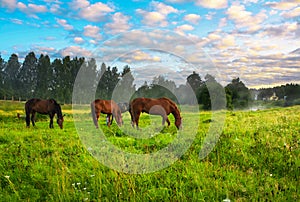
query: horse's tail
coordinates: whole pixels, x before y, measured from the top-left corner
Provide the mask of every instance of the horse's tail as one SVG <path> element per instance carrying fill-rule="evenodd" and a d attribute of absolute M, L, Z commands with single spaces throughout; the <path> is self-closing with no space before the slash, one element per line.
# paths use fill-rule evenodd
<path fill-rule="evenodd" d="M 91 104 L 91 111 L 94 124 L 97 129 L 98 127 L 98 123 L 96 115 L 95 106 L 95 102 L 94 100 Z"/>
<path fill-rule="evenodd" d="M 25 109 L 26 119 L 25 117 L 26 122 L 26 126 L 29 127 L 30 125 L 30 115 L 32 108 L 32 107 L 34 100 L 32 99 L 28 101 L 25 103 Z"/>

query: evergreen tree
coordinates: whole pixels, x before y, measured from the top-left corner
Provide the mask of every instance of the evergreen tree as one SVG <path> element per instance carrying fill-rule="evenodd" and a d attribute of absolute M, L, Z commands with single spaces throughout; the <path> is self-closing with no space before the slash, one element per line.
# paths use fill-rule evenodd
<path fill-rule="evenodd" d="M 6 89 L 5 92 L 5 96 L 18 96 L 19 94 L 19 87 L 20 87 L 19 83 L 18 76 L 20 69 L 21 64 L 20 63 L 16 54 L 12 54 L 9 59 L 4 70 L 5 74 L 4 75 L 4 85 Z"/>
<path fill-rule="evenodd" d="M 30 52 L 28 55 L 27 54 L 23 63 L 20 71 L 19 78 L 21 85 L 20 89 L 22 93 L 21 92 L 21 96 L 25 96 L 26 99 L 31 98 L 36 96 L 37 80 L 37 59 L 34 53 L 35 52 Z"/>
<path fill-rule="evenodd" d="M 135 92 L 136 88 L 135 90 L 134 78 L 128 65 L 126 65 L 123 69 L 122 74 L 121 72 L 121 77 L 114 91 L 113 95 L 113 99 L 118 102 L 129 102 L 131 97 Z"/>
<path fill-rule="evenodd" d="M 232 97 L 232 103 L 234 108 L 243 108 L 248 106 L 248 103 L 250 99 L 250 92 L 248 88 L 245 85 L 239 78 L 236 78 L 232 80 L 232 82 L 225 87 L 225 88 L 229 89 L 226 91 L 230 90 Z"/>
<path fill-rule="evenodd" d="M 37 67 L 37 84 L 36 93 L 37 97 L 45 99 L 48 98 L 50 98 L 51 94 L 50 96 L 49 92 L 51 84 L 51 80 L 53 79 L 53 72 L 51 68 L 49 55 L 43 56 L 45 55 L 41 54 L 38 60 Z"/>
<path fill-rule="evenodd" d="M 3 98 L 5 94 L 5 89 L 4 82 L 5 76 L 4 72 L 5 66 L 6 65 L 4 59 L 3 60 L 0 54 L 0 99 L 4 99 Z"/>

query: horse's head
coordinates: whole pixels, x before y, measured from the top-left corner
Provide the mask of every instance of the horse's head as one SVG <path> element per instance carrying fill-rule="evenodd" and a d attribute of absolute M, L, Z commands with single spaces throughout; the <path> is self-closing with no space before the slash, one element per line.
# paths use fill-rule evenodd
<path fill-rule="evenodd" d="M 57 119 L 57 123 L 62 130 L 63 128 L 63 122 L 64 120 L 63 115 L 62 117 Z"/>
<path fill-rule="evenodd" d="M 122 110 L 117 110 L 117 112 L 115 118 L 118 125 L 118 126 L 122 126 L 123 124 L 122 116 L 121 111 Z"/>
<path fill-rule="evenodd" d="M 176 117 L 175 120 L 175 124 L 177 128 L 177 129 L 181 129 L 182 127 L 182 119 L 179 115 L 179 117 Z"/>

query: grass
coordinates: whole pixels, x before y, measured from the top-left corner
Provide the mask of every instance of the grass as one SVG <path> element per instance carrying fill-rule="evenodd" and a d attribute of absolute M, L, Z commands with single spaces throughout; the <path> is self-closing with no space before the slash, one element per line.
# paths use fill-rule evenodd
<path fill-rule="evenodd" d="M 86 128 L 82 128 L 82 133 L 74 121 L 72 114 L 72 107 L 66 104 L 61 107 L 66 114 L 63 131 L 55 124 L 54 129 L 49 129 L 49 119 L 45 116 L 39 116 L 35 127 L 26 128 L 24 117 L 18 120 L 15 114 L 19 113 L 24 116 L 23 103 L 16 102 L 0 101 L 0 198 L 4 201 L 132 201 L 221 201 L 227 198 L 233 201 L 296 201 L 300 199 L 300 151 L 299 147 L 300 127 L 300 106 L 252 111 L 242 111 L 226 112 L 226 121 L 218 142 L 210 154 L 203 159 L 199 158 L 204 138 L 213 122 L 211 112 L 200 112 L 200 116 L 192 111 L 183 114 L 185 122 L 184 135 L 188 135 L 196 130 L 195 137 L 187 151 L 179 159 L 169 166 L 158 171 L 144 174 L 129 174 L 112 169 L 104 165 L 90 154 L 102 150 L 97 143 L 89 142 L 93 150 L 84 144 Z M 160 125 L 160 117 L 141 116 L 142 132 L 134 130 L 130 127 L 129 113 L 123 115 L 125 124 L 121 131 L 114 122 L 111 128 L 105 127 L 105 117 L 101 117 L 100 123 L 105 139 L 124 151 L 137 154 L 150 154 L 164 148 L 176 140 L 177 134 L 171 115 L 171 127 L 161 128 L 161 132 L 154 135 L 152 131 L 158 129 L 152 126 Z M 81 126 L 92 124 L 88 112 L 82 109 L 77 112 L 85 115 Z M 199 127 L 193 128 L 187 125 L 192 120 L 199 120 Z"/>

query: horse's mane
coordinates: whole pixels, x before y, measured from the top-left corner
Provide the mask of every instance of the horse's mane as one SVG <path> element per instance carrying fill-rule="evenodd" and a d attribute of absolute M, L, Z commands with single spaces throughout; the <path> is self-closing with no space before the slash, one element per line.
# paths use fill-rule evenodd
<path fill-rule="evenodd" d="M 51 98 L 52 99 L 48 99 L 49 102 L 54 104 L 55 106 L 56 111 L 57 115 L 58 118 L 62 118 L 63 117 L 61 109 L 61 107 L 57 102 L 55 99 Z"/>
<path fill-rule="evenodd" d="M 173 108 L 171 111 L 171 112 L 175 117 L 176 118 L 180 118 L 180 112 L 175 102 L 172 100 L 166 97 L 163 97 L 159 99 L 164 100 L 168 102 L 169 102 L 169 103 Z"/>

